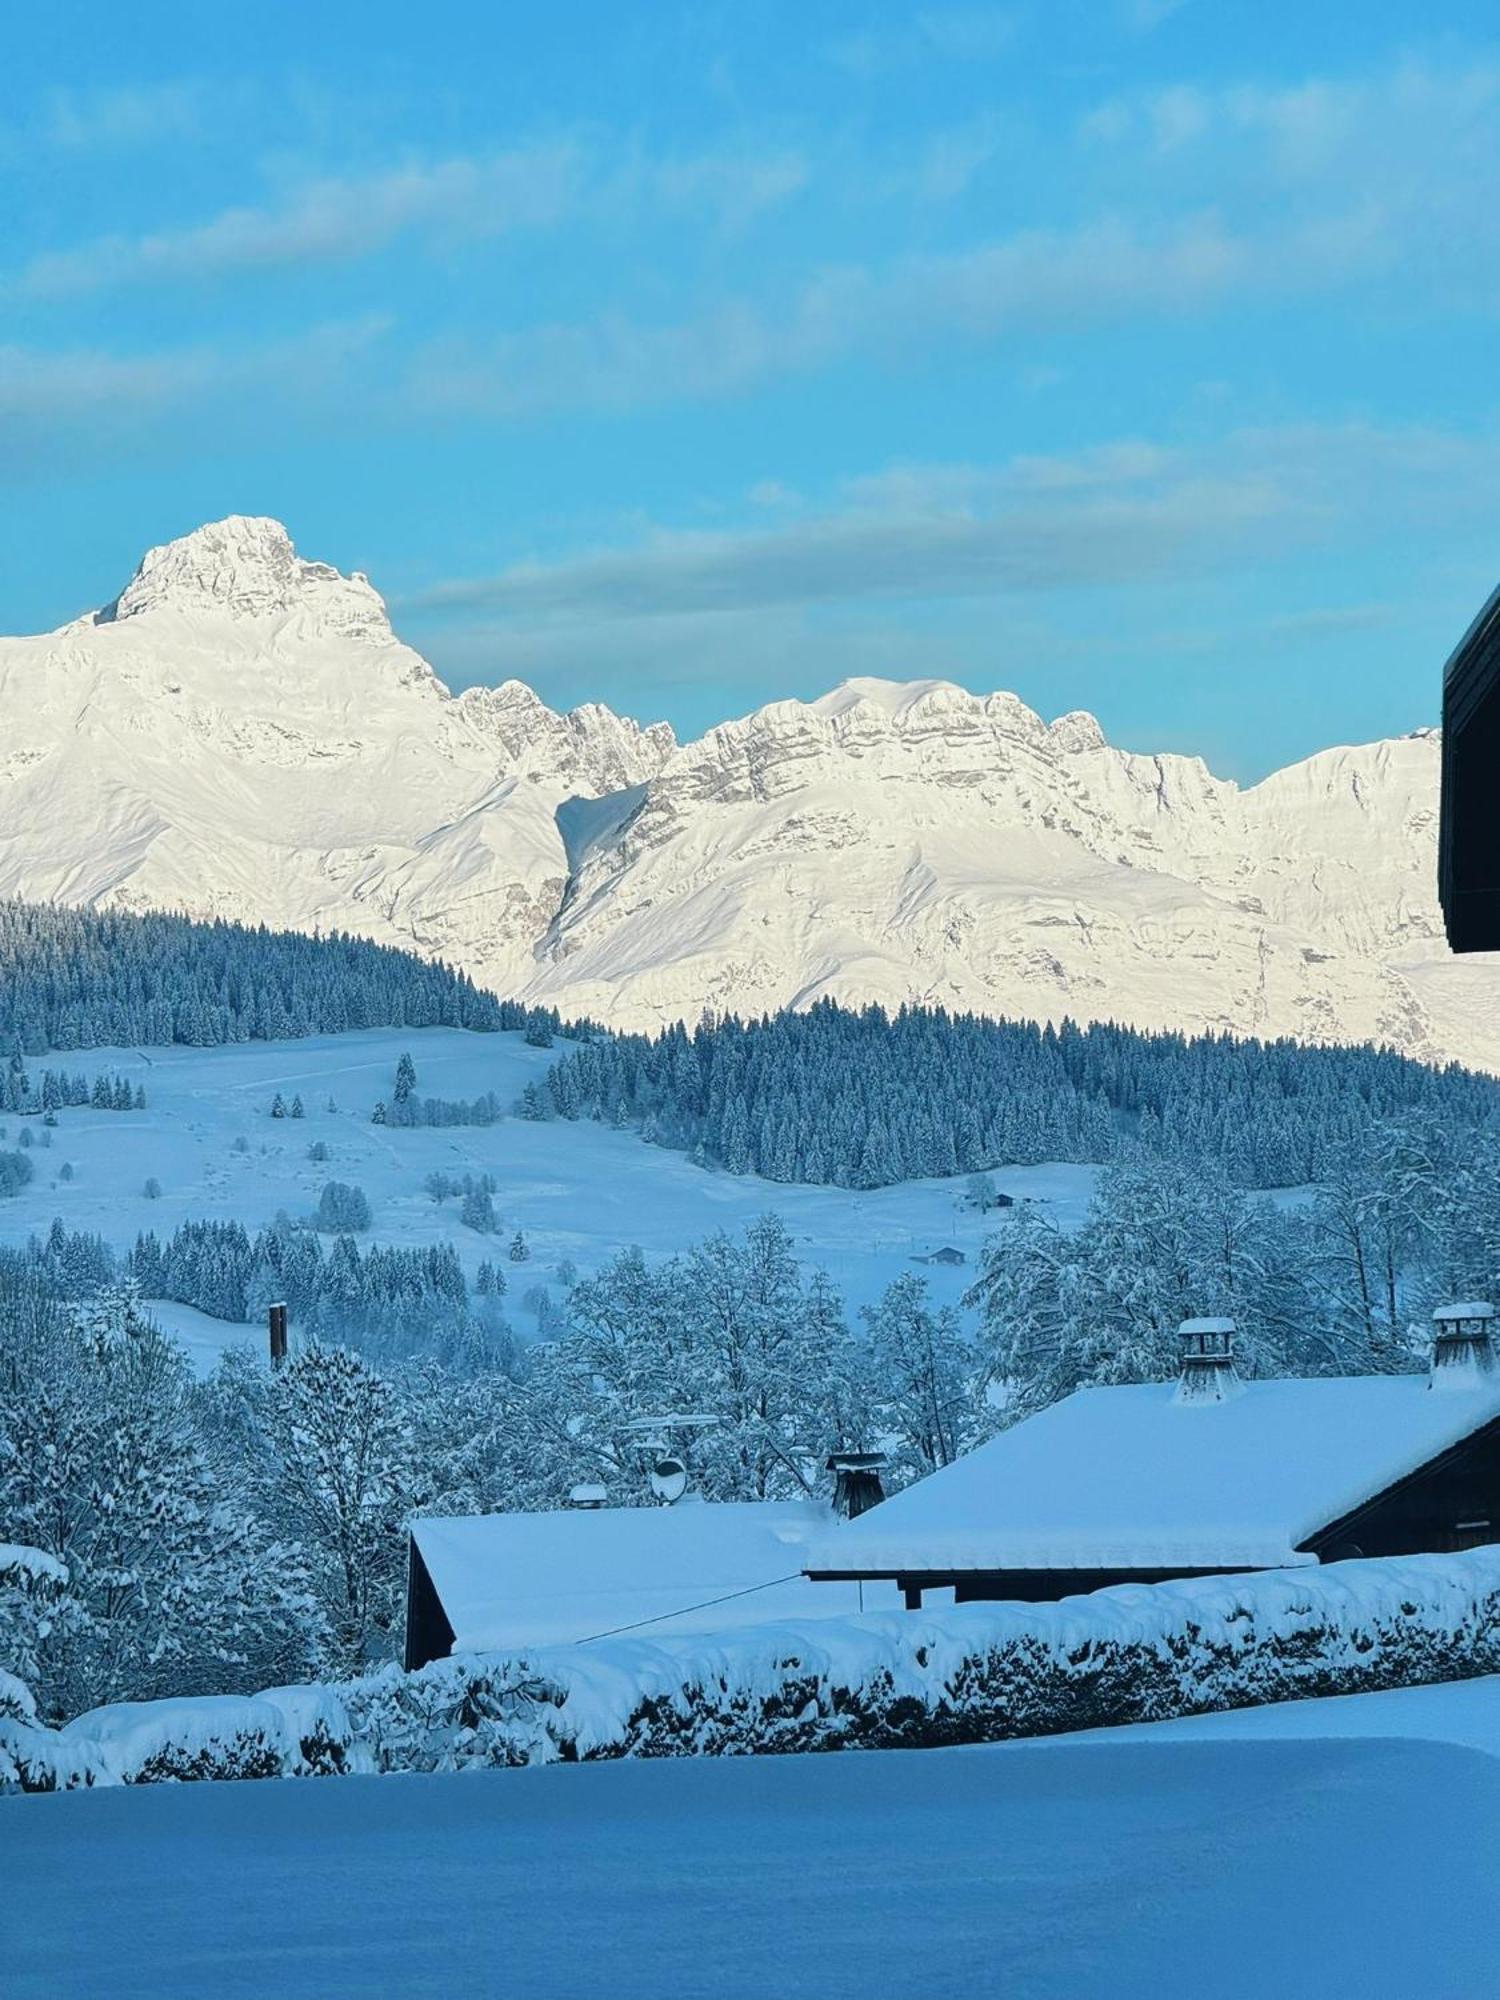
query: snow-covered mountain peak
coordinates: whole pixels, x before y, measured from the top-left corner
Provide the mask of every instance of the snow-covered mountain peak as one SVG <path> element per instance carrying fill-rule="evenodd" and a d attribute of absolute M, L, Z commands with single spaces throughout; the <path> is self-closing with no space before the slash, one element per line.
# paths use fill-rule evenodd
<path fill-rule="evenodd" d="M 383 601 L 361 573 L 346 576 L 328 564 L 299 559 L 285 526 L 272 518 L 233 515 L 147 551 L 122 595 L 98 613 L 98 623 L 108 624 L 166 611 L 192 617 L 211 612 L 238 620 L 297 619 L 310 631 L 353 638 L 390 640 L 392 636 Z"/>
<path fill-rule="evenodd" d="M 1088 711 L 1076 710 L 1058 717 L 1050 726 L 1048 733 L 1049 742 L 1057 749 L 1068 754 L 1099 750 L 1106 747 L 1106 737 L 1097 719 Z"/>
<path fill-rule="evenodd" d="M 973 704 L 976 698 L 953 682 L 937 679 L 920 679 L 904 682 L 869 676 L 848 678 L 825 695 L 808 704 L 816 714 L 829 718 L 837 718 L 857 708 L 874 709 L 896 722 L 912 709 L 934 697 L 957 697 L 962 704 Z"/>
<path fill-rule="evenodd" d="M 396 638 L 368 581 L 301 558 L 278 521 L 236 515 L 151 550 L 114 606 L 49 634 L 0 641 L 0 894 L 129 907 L 167 906 L 299 928 L 346 928 L 455 961 L 496 990 L 647 1030 L 711 1008 L 751 1013 L 830 995 L 851 1003 L 915 1001 L 1032 1018 L 1114 1018 L 1142 1025 L 1378 1041 L 1500 1068 L 1494 967 L 1448 958 L 1434 892 L 1439 746 L 1433 733 L 1325 751 L 1244 790 L 1190 756 L 1121 751 L 1081 710 L 1047 721 L 1013 693 L 974 694 L 948 680 L 855 678 L 816 700 L 776 700 L 686 743 L 592 703 L 560 714 L 517 679 L 451 696 L 421 657 Z"/>

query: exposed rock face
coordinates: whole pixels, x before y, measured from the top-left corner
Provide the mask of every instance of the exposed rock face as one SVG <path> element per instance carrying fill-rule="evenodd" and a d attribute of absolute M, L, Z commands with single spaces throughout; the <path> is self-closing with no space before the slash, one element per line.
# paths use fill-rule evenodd
<path fill-rule="evenodd" d="M 1118 752 L 1086 713 L 1045 722 L 1011 694 L 976 697 L 948 683 L 851 681 L 815 703 L 777 702 L 686 745 L 593 705 L 557 715 L 518 681 L 453 697 L 393 631 L 367 580 L 299 559 L 279 523 L 234 517 L 152 551 L 113 607 L 41 638 L 0 642 L 0 892 L 137 906 L 160 904 L 294 926 L 346 927 L 460 962 L 486 984 L 633 1027 L 696 1016 L 706 1006 L 752 1012 L 830 995 L 851 1003 L 918 1001 L 1006 1014 L 1394 1042 L 1411 1052 L 1500 1066 L 1496 965 L 1450 959 L 1434 891 L 1438 745 L 1432 733 L 1318 755 L 1247 790 L 1213 776 L 1198 759 Z"/>
<path fill-rule="evenodd" d="M 328 565 L 299 560 L 283 524 L 261 517 L 232 516 L 147 552 L 122 595 L 96 616 L 102 624 L 163 611 L 189 616 L 220 612 L 236 619 L 297 618 L 303 630 L 391 639 L 383 602 L 362 574 L 345 577 Z"/>
<path fill-rule="evenodd" d="M 614 1019 L 692 1017 L 703 1004 L 752 1010 L 819 998 L 927 1003 L 1034 1017 L 1116 1018 L 1144 1025 L 1395 1041 L 1415 1053 L 1500 1057 L 1500 1036 L 1465 1015 L 1437 915 L 1433 885 L 1438 745 L 1430 736 L 1323 754 L 1247 790 L 1214 777 L 1197 758 L 1136 756 L 1109 747 L 1091 716 L 1068 715 L 1049 726 L 1009 694 L 978 698 L 948 684 L 850 683 L 815 704 L 778 703 L 680 748 L 650 782 L 630 823 L 582 860 L 566 907 L 543 943 L 544 970 L 533 989 Z"/>

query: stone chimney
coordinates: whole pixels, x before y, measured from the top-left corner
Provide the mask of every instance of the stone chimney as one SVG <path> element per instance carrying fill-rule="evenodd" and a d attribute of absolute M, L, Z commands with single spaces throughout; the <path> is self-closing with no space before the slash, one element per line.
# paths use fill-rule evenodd
<path fill-rule="evenodd" d="M 1440 1390 L 1500 1385 L 1492 1336 L 1495 1307 L 1486 1301 L 1470 1301 L 1441 1305 L 1434 1311 L 1434 1336 L 1428 1388 Z"/>
<path fill-rule="evenodd" d="M 836 1451 L 826 1460 L 826 1469 L 835 1474 L 833 1510 L 841 1518 L 852 1519 L 880 1503 L 885 1498 L 881 1475 L 888 1462 L 885 1454 L 878 1452 Z"/>
<path fill-rule="evenodd" d="M 1199 1318 L 1182 1321 L 1179 1332 L 1181 1343 L 1181 1369 L 1173 1400 L 1182 1405 L 1224 1403 L 1241 1392 L 1244 1386 L 1237 1372 L 1233 1354 L 1235 1323 L 1232 1318 Z"/>

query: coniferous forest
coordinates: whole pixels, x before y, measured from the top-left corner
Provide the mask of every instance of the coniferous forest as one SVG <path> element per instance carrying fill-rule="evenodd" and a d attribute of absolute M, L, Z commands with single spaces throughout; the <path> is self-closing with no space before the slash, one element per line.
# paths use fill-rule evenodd
<path fill-rule="evenodd" d="M 729 1018 L 651 1038 L 635 1035 L 596 1036 L 564 1057 L 521 1110 L 632 1125 L 656 1143 L 688 1150 L 705 1163 L 777 1181 L 871 1188 L 917 1178 L 1044 1161 L 1102 1162 L 1126 1155 L 1215 1160 L 1242 1187 L 1278 1187 L 1314 1182 L 1348 1143 L 1385 1121 L 1422 1115 L 1485 1130 L 1500 1122 L 1500 1084 L 1454 1066 L 1434 1070 L 1387 1050 L 1144 1032 L 1111 1024 L 1042 1026 L 911 1008 L 889 1017 L 878 1007 L 851 1012 L 825 1000 L 809 1010 L 744 1022 Z"/>
<path fill-rule="evenodd" d="M 16 1054 L 138 1044 L 210 1046 L 393 1026 L 520 1030 L 541 1047 L 562 1034 L 575 1044 L 516 1107 L 525 1117 L 601 1118 L 721 1168 L 777 1181 L 865 1188 L 1043 1160 L 1101 1162 L 1128 1155 L 1214 1159 L 1242 1187 L 1308 1184 L 1358 1135 L 1389 1120 L 1429 1115 L 1484 1129 L 1500 1121 L 1500 1084 L 1453 1066 L 1434 1070 L 1388 1050 L 1145 1032 L 1112 1024 L 1041 1026 L 916 1008 L 847 1010 L 828 1000 L 807 1011 L 745 1021 L 727 1017 L 650 1036 L 612 1033 L 485 993 L 453 968 L 343 934 L 313 937 L 159 914 L 101 913 L 0 901 L 0 1045 Z M 491 1095 L 467 1106 L 400 1095 L 383 1114 L 396 1124 L 492 1122 L 500 1108 Z"/>
<path fill-rule="evenodd" d="M 133 914 L 69 909 L 0 900 L 0 1046 L 29 1054 L 103 1046 L 183 1044 L 206 1047 L 253 1040 L 276 1040 L 386 1026 L 443 1026 L 482 1030 L 556 1028 L 556 1015 L 499 1001 L 448 966 L 341 933 L 312 937 L 225 922 L 205 923 L 166 913 Z"/>

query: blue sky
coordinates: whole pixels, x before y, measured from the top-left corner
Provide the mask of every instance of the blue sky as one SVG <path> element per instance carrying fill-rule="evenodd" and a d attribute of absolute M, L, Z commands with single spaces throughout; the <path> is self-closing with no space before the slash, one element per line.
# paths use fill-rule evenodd
<path fill-rule="evenodd" d="M 62 2 L 12 24 L 0 106 L 0 630 L 43 630 L 117 592 L 143 548 L 229 511 L 279 515 L 305 554 L 370 572 L 402 630 L 454 685 L 518 674 L 559 705 L 594 699 L 692 731 L 774 696 L 809 695 L 862 671 L 1012 688 L 1047 715 L 1086 706 L 1128 747 L 1188 749 L 1245 778 L 1312 750 L 1435 721 L 1441 660 L 1500 571 L 1500 28 L 1491 5 L 1330 0 L 1006 0 L 993 4 L 495 5 L 87 6 Z"/>

